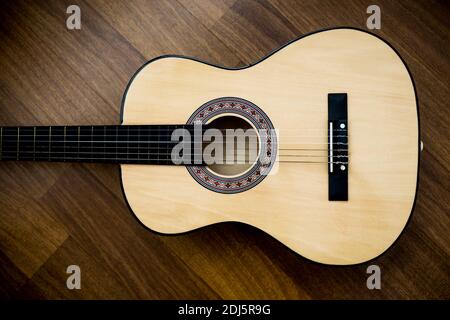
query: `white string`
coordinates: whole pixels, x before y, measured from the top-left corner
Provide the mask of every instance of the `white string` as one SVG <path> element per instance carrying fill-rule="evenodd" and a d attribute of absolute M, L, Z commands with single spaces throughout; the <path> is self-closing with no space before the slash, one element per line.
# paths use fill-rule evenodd
<path fill-rule="evenodd" d="M 29 154 L 65 154 L 72 153 L 74 152 L 60 151 L 43 152 L 25 151 L 20 151 L 19 149 L 19 155 L 24 153 Z M 328 158 L 328 156 L 314 155 L 281 155 L 280 153 L 279 157 L 309 157 Z M 142 156 L 149 155 L 172 155 L 172 153 L 150 153 L 146 154 L 144 153 L 128 152 L 127 155 L 144 155 Z M 94 154 L 94 152 L 82 152 L 77 152 L 77 154 Z M 333 157 L 335 158 L 340 157 L 349 157 L 346 155 L 337 155 Z M 12 151 L 6 150 L 5 152 L 14 153 L 16 155 L 17 151 L 10 150 Z M 203 155 L 203 153 L 199 154 L 197 153 L 192 153 L 189 155 L 193 156 L 198 155 Z M 106 155 L 110 155 L 115 153 L 103 153 L 95 152 L 101 154 Z"/>
<path fill-rule="evenodd" d="M 81 160 L 83 161 L 88 160 L 92 160 L 115 161 L 127 161 L 136 162 L 143 161 L 141 162 L 156 161 L 169 161 L 169 159 L 140 159 L 118 158 L 98 158 L 86 157 L 82 158 L 68 157 L 62 158 L 64 157 L 52 157 L 48 159 L 51 160 L 64 160 L 62 161 L 71 160 Z M 322 161 L 324 162 L 316 161 L 282 161 L 279 160 L 274 162 L 295 163 L 331 163 L 329 162 Z M 243 164 L 254 163 L 254 161 L 250 162 L 233 162 L 233 164 Z M 333 163 L 338 164 L 348 164 L 348 162 L 338 162 L 334 161 Z M 32 160 L 31 158 L 29 159 L 25 159 L 22 157 L 21 159 L 20 156 L 18 160 Z M 14 158 L 10 159 L 3 159 L 2 157 L 2 160 L 16 160 L 15 156 Z M 194 163 L 191 165 L 195 165 Z M 184 163 L 181 164 L 185 165 Z M 39 160 L 41 159 L 36 159 Z"/>
<path fill-rule="evenodd" d="M 123 141 L 110 141 L 102 140 L 80 141 L 57 141 L 53 140 L 53 136 L 51 142 L 52 144 L 57 143 L 92 143 L 90 144 L 97 143 L 121 143 L 121 144 L 125 143 L 130 144 L 130 143 L 143 144 L 159 144 L 164 143 L 168 144 L 173 143 L 173 144 L 186 143 L 192 143 L 192 141 L 187 142 L 179 141 Z M 306 145 L 328 145 L 331 143 L 313 143 L 307 142 L 309 143 L 286 143 L 289 145 L 297 144 Z M 343 145 L 347 145 L 349 143 L 339 142 L 334 142 L 333 144 Z M 24 140 L 21 139 L 20 142 L 23 143 L 27 143 L 25 142 L 31 143 L 35 141 Z M 17 141 L 6 141 L 3 143 L 17 143 Z M 37 141 L 37 143 L 48 143 L 51 141 Z"/>

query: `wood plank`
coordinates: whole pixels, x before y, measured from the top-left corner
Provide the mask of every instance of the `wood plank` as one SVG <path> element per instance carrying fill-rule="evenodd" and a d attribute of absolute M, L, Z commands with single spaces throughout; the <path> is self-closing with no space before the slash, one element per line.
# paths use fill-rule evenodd
<path fill-rule="evenodd" d="M 48 210 L 64 224 L 71 236 L 77 243 L 75 250 L 84 251 L 89 255 L 89 259 L 83 257 L 84 252 L 79 258 L 89 269 L 96 265 L 100 265 L 113 274 L 122 284 L 121 290 L 130 295 L 141 298 L 152 299 L 166 299 L 193 295 L 197 298 L 212 298 L 217 296 L 210 288 L 181 261 L 174 256 L 169 248 L 165 247 L 158 236 L 147 231 L 139 225 L 124 205 L 120 198 L 110 192 L 105 186 L 108 182 L 93 176 L 87 168 L 81 166 L 69 171 L 63 176 L 56 183 L 40 201 L 48 203 Z M 97 293 L 103 297 L 108 297 L 108 290 L 100 288 Z M 86 272 L 86 277 L 92 277 L 95 282 L 96 271 L 92 274 Z M 110 172 L 115 170 L 116 178 L 119 172 L 112 166 Z M 78 258 L 73 257 L 73 264 L 77 264 Z"/>
<path fill-rule="evenodd" d="M 61 223 L 54 219 L 45 206 L 36 201 L 28 200 L 15 210 L 7 209 L 2 212 L 2 228 L 0 228 L 0 249 L 17 267 L 26 276 L 31 277 L 36 272 L 67 238 L 68 234 Z"/>
<path fill-rule="evenodd" d="M 449 65 L 450 7 L 445 1 L 379 1 L 382 12 L 382 29 L 374 32 L 390 41 L 406 61 L 414 77 L 419 97 L 422 137 L 425 147 L 422 157 L 418 199 L 412 219 L 403 235 L 390 251 L 375 261 L 357 267 L 333 268 L 313 263 L 299 257 L 279 243 L 256 229 L 242 225 L 225 224 L 177 237 L 164 237 L 146 230 L 131 216 L 121 194 L 117 167 L 96 165 L 30 164 L 0 163 L 0 228 L 4 236 L 0 243 L 0 295 L 7 298 L 233 298 L 384 298 L 450 298 L 450 259 L 449 178 Z M 39 1 L 1 2 L 0 18 L 0 125 L 99 124 L 118 123 L 120 102 L 127 81 L 143 62 L 161 54 L 184 54 L 231 67 L 252 63 L 284 43 L 305 33 L 332 26 L 349 25 L 365 29 L 367 1 L 357 0 L 341 1 L 337 0 L 281 1 L 204 0 L 200 1 L 77 1 L 82 10 L 82 31 L 69 31 L 65 28 L 66 10 L 71 1 L 66 0 L 57 2 Z M 86 274 L 82 290 L 75 292 L 65 289 L 65 267 L 78 260 Z M 382 269 L 382 290 L 367 290 L 365 268 L 370 264 L 378 264 Z M 59 247 L 54 239 L 65 233 L 71 236 Z M 35 233 L 56 226 L 56 235 Z M 158 277 L 175 277 L 161 282 L 160 290 Z M 111 229 L 99 227 L 101 223 L 112 224 Z M 18 211 L 21 222 L 13 218 Z M 38 244 L 26 246 L 35 240 Z"/>

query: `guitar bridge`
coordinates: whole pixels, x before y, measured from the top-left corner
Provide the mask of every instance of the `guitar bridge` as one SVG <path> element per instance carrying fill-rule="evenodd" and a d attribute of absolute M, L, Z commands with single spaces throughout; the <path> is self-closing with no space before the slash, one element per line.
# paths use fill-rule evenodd
<path fill-rule="evenodd" d="M 349 167 L 348 154 L 348 134 L 347 101 L 347 93 L 330 93 L 328 96 L 328 169 L 329 201 L 348 201 L 348 171 Z"/>

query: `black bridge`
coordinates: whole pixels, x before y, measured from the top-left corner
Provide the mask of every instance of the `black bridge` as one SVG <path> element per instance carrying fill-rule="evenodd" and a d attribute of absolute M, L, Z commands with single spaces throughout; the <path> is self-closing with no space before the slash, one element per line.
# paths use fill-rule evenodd
<path fill-rule="evenodd" d="M 348 171 L 349 167 L 348 162 L 348 140 L 347 93 L 330 93 L 328 96 L 328 159 L 329 193 L 329 201 L 348 201 Z"/>

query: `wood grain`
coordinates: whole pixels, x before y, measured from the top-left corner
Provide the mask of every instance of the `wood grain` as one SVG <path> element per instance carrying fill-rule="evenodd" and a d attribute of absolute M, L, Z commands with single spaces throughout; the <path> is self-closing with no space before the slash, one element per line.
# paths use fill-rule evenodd
<path fill-rule="evenodd" d="M 247 298 L 251 299 L 426 298 L 450 298 L 449 169 L 449 63 L 450 6 L 444 1 L 378 1 L 382 11 L 382 29 L 376 31 L 397 49 L 411 70 L 418 92 L 422 139 L 425 146 L 421 162 L 418 198 L 412 218 L 404 233 L 391 250 L 374 261 L 382 269 L 382 290 L 369 291 L 366 287 L 366 264 L 350 267 L 327 267 L 303 259 L 264 233 L 243 224 L 222 224 L 178 237 L 163 236 L 147 231 L 129 212 L 120 189 L 118 168 L 112 165 L 0 163 L 0 295 L 5 298 L 71 299 L 76 298 Z M 218 64 L 235 67 L 254 62 L 285 43 L 303 34 L 327 27 L 344 25 L 365 28 L 367 1 L 271 1 L 97 1 L 27 1 L 1 2 L 0 10 L 0 125 L 118 124 L 121 98 L 128 80 L 139 66 L 158 55 L 170 53 L 192 56 Z M 68 264 L 79 264 L 82 269 L 82 290 L 69 291 L 65 288 L 66 270 Z M 76 3 L 82 9 L 82 30 L 68 31 L 65 24 L 67 6 Z"/>

